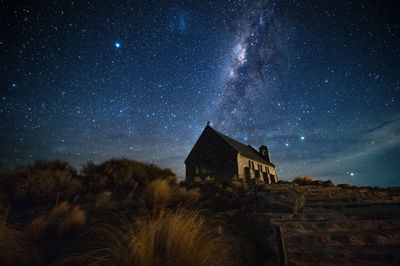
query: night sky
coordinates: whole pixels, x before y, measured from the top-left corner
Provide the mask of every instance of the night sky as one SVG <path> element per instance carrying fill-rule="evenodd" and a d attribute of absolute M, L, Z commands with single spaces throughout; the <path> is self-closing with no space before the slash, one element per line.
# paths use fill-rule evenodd
<path fill-rule="evenodd" d="M 125 157 L 170 168 L 182 179 L 185 174 L 184 160 L 209 120 L 214 128 L 227 135 L 257 148 L 264 143 L 269 146 L 273 163 L 277 166 L 278 178 L 288 180 L 298 176 L 308 175 L 333 182 L 387 187 L 400 186 L 400 19 L 396 1 L 322 1 L 316 0 L 294 1 L 118 1 L 2 1 L 0 5 L 0 84 L 1 168 L 12 168 L 26 165 L 36 160 L 65 160 L 78 169 L 89 160 L 99 163 L 112 158 Z"/>

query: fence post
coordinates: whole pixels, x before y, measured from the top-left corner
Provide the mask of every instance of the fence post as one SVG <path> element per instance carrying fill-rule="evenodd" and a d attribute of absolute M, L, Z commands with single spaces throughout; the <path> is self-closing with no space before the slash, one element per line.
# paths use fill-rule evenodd
<path fill-rule="evenodd" d="M 286 248 L 284 236 L 283 231 L 281 226 L 279 226 L 275 225 L 275 229 L 277 240 L 277 244 L 279 252 L 281 264 L 283 266 L 288 266 L 288 262 Z"/>

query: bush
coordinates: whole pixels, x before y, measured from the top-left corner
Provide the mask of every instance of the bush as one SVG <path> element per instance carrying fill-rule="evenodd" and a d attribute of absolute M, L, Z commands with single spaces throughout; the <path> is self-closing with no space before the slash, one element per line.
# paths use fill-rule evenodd
<path fill-rule="evenodd" d="M 76 172 L 68 163 L 59 161 L 49 162 L 36 161 L 33 166 L 29 166 L 25 168 L 19 169 L 23 176 L 16 185 L 15 192 L 15 197 L 17 200 L 34 202 L 39 201 L 55 201 L 59 198 L 70 198 L 77 194 L 81 188 L 81 184 L 77 178 Z"/>
<path fill-rule="evenodd" d="M 85 186 L 89 191 L 97 193 L 107 190 L 112 191 L 117 190 L 121 191 L 134 190 L 139 187 L 143 187 L 152 181 L 158 178 L 167 179 L 171 180 L 175 183 L 175 174 L 169 169 L 162 169 L 152 164 L 148 164 L 137 162 L 133 160 L 123 159 L 113 159 L 98 165 L 96 165 L 90 162 L 84 166 L 81 175 L 82 180 Z"/>
<path fill-rule="evenodd" d="M 0 170 L 0 185 L 1 183 L 0 190 L 0 212 L 5 212 L 8 206 L 13 204 L 13 203 L 15 199 L 15 193 L 17 185 L 18 184 L 24 181 L 27 177 L 26 168 L 18 168 L 20 169 L 10 170 Z"/>
<path fill-rule="evenodd" d="M 350 189 L 353 187 L 351 185 L 347 184 L 338 184 L 337 187 L 339 187 L 343 189 Z"/>
<path fill-rule="evenodd" d="M 61 265 L 139 265 L 143 266 L 164 265 L 185 265 L 189 266 L 206 265 L 236 265 L 235 257 L 231 249 L 232 242 L 228 240 L 226 236 L 219 235 L 217 231 L 212 229 L 206 225 L 204 218 L 196 212 L 179 211 L 174 213 L 164 213 L 149 219 L 139 218 L 134 222 L 117 226 L 107 224 L 99 226 L 92 231 L 96 236 L 94 243 L 98 245 L 98 249 L 92 250 L 83 254 L 69 257 L 64 259 L 57 264 Z"/>
<path fill-rule="evenodd" d="M 306 177 L 296 177 L 292 182 L 297 184 L 300 185 L 309 185 L 316 180 L 314 179 L 316 178 L 313 178 L 309 176 L 304 176 Z"/>

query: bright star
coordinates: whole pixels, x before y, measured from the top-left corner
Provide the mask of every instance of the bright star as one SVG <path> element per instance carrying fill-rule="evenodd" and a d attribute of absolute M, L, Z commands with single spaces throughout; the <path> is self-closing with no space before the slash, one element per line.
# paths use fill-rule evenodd
<path fill-rule="evenodd" d="M 288 147 L 289 147 L 289 143 L 285 143 L 285 146 Z"/>
<path fill-rule="evenodd" d="M 349 174 L 352 176 L 354 176 L 354 173 L 352 172 Z"/>
<path fill-rule="evenodd" d="M 305 140 L 305 136 L 301 136 L 300 138 L 301 140 Z"/>
<path fill-rule="evenodd" d="M 246 136 L 242 139 L 245 141 L 249 140 L 248 139 Z"/>
<path fill-rule="evenodd" d="M 118 43 L 115 43 L 115 47 L 119 48 L 120 47 L 120 43 L 116 42 Z"/>
<path fill-rule="evenodd" d="M 16 87 L 16 84 L 14 83 L 12 83 L 12 87 Z"/>

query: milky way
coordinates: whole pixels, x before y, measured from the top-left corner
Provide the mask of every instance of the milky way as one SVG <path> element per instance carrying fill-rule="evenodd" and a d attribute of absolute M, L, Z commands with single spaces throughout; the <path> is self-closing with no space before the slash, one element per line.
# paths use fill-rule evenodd
<path fill-rule="evenodd" d="M 320 179 L 357 185 L 400 186 L 400 36 L 400 27 L 395 1 L 281 1 L 58 1 L 0 1 L 0 98 L 0 162 L 2 168 L 12 168 L 31 163 L 35 160 L 66 160 L 78 169 L 89 160 L 98 163 L 117 157 L 124 157 L 171 168 L 180 178 L 184 178 L 184 160 L 209 120 L 217 130 L 256 148 L 263 144 L 268 145 L 280 179 L 291 179 L 297 176 L 310 175 Z"/>
<path fill-rule="evenodd" d="M 287 37 L 287 32 L 283 29 L 281 21 L 269 2 L 259 2 L 245 3 L 243 7 L 244 12 L 237 21 L 234 45 L 232 49 L 229 65 L 226 73 L 225 82 L 218 94 L 215 115 L 216 113 L 215 123 L 222 131 L 230 131 L 253 128 L 261 112 L 268 112 L 273 117 L 273 111 L 265 108 L 265 105 L 270 104 L 272 105 L 279 100 L 279 96 L 276 92 L 279 88 L 275 82 L 278 78 L 279 73 L 277 68 L 284 64 L 285 37 Z M 264 125 L 269 121 L 263 121 Z"/>

